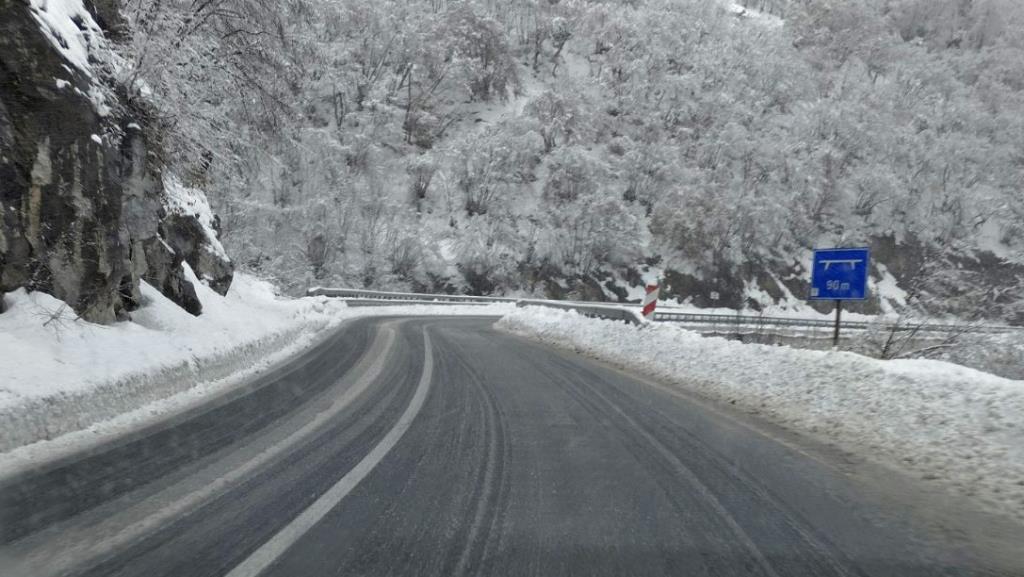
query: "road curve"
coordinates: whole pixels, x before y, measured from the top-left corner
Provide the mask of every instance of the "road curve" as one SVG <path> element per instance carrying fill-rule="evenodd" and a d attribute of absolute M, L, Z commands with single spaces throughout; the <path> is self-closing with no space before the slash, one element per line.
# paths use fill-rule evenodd
<path fill-rule="evenodd" d="M 0 481 L 0 574 L 7 576 L 281 576 L 360 575 L 477 576 L 489 575 L 858 576 L 1023 575 L 1019 570 L 917 522 L 911 510 L 863 486 L 827 461 L 746 423 L 744 419 L 582 358 L 492 330 L 493 318 L 367 318 L 352 322 L 304 355 L 208 405 L 90 452 Z"/>

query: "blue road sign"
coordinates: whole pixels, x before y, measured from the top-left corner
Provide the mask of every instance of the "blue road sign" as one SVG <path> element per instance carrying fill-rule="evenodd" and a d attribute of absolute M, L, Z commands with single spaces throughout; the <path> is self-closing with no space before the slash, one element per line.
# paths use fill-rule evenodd
<path fill-rule="evenodd" d="M 870 254 L 869 248 L 843 248 L 841 249 L 818 249 L 814 251 L 810 300 L 864 300 L 867 296 L 868 269 Z"/>

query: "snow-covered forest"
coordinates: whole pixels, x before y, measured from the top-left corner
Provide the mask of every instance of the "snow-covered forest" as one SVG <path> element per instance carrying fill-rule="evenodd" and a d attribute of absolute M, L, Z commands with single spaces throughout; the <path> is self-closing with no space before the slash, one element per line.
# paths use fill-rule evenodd
<path fill-rule="evenodd" d="M 220 219 L 221 239 L 239 268 L 262 274 L 297 292 L 313 285 L 340 285 L 489 294 L 511 292 L 599 298 L 620 298 L 646 267 L 664 275 L 670 295 L 702 303 L 711 288 L 723 291 L 723 305 L 745 306 L 752 295 L 801 296 L 808 250 L 815 246 L 872 245 L 881 283 L 891 271 L 902 287 L 884 309 L 916 296 L 942 310 L 1009 317 L 1020 312 L 1024 233 L 1024 3 L 1011 0 L 748 0 L 742 5 L 713 0 L 128 0 L 120 47 L 133 97 L 150 103 L 168 161 L 187 186 L 205 189 Z"/>

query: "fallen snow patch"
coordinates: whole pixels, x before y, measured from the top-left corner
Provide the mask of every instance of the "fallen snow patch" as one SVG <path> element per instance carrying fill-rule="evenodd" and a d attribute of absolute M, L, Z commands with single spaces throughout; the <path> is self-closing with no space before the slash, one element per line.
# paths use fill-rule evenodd
<path fill-rule="evenodd" d="M 761 311 L 775 304 L 775 301 L 769 293 L 760 287 L 756 280 L 748 281 L 744 280 L 744 289 L 743 294 L 745 302 L 755 302 Z"/>
<path fill-rule="evenodd" d="M 772 27 L 781 27 L 784 23 L 783 19 L 773 15 L 758 10 L 753 8 L 748 8 L 737 2 L 726 2 L 726 9 L 732 14 L 740 18 L 744 18 L 763 26 Z"/>
<path fill-rule="evenodd" d="M 816 435 L 848 451 L 899 468 L 973 498 L 987 508 L 1024 519 L 1024 381 L 1010 380 L 945 362 L 925 360 L 880 361 L 851 353 L 816 351 L 740 343 L 719 338 L 705 338 L 677 326 L 661 324 L 634 327 L 622 323 L 586 318 L 572 312 L 549 309 L 518 309 L 498 322 L 498 328 L 552 345 L 574 350 L 764 416 L 794 430 Z"/>
<path fill-rule="evenodd" d="M 1005 261 L 1020 263 L 1024 261 L 1024 251 L 1012 248 L 1004 241 L 1004 232 L 1003 227 L 1000 223 L 993 219 L 989 219 L 978 229 L 977 244 L 979 250 L 990 252 L 998 258 Z"/>
<path fill-rule="evenodd" d="M 895 314 L 906 307 L 908 299 L 908 293 L 899 287 L 896 279 L 884 264 L 876 262 L 875 266 L 878 272 L 878 280 L 869 279 L 869 282 L 878 296 L 880 307 L 885 314 Z"/>

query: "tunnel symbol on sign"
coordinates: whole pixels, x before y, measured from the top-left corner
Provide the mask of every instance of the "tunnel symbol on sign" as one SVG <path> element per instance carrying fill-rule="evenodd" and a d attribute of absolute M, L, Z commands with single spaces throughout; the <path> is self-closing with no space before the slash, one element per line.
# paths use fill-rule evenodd
<path fill-rule="evenodd" d="M 824 266 L 824 270 L 828 270 L 832 264 L 841 264 L 845 263 L 850 265 L 851 268 L 856 267 L 857 264 L 864 261 L 861 259 L 824 259 L 820 261 Z"/>

